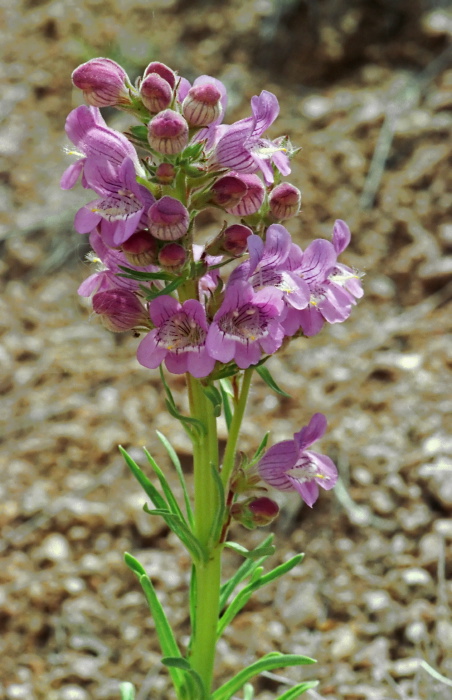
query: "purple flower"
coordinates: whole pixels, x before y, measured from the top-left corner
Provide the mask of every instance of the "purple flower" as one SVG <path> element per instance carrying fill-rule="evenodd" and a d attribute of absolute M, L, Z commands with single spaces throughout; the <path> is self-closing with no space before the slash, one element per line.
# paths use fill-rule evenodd
<path fill-rule="evenodd" d="M 246 190 L 239 202 L 231 206 L 224 207 L 227 212 L 235 216 L 246 217 L 258 211 L 263 203 L 265 196 L 265 188 L 260 178 L 254 174 L 242 174 L 232 173 L 229 175 L 239 178 L 245 186 Z"/>
<path fill-rule="evenodd" d="M 329 276 L 329 280 L 331 284 L 340 287 L 348 293 L 351 304 L 356 304 L 355 299 L 363 296 L 364 292 L 362 288 L 360 280 L 361 274 L 347 266 L 342 264 L 336 264 L 335 268 Z M 351 237 L 350 231 L 346 223 L 341 220 L 336 220 L 334 225 L 332 242 L 337 255 L 343 252 L 349 244 Z"/>
<path fill-rule="evenodd" d="M 308 305 L 310 298 L 310 290 L 306 281 L 300 276 L 292 272 L 290 268 L 298 260 L 301 264 L 302 254 L 299 248 L 292 241 L 289 233 L 281 224 L 273 224 L 267 229 L 265 245 L 260 236 L 254 235 L 250 236 L 247 241 L 250 258 L 235 269 L 230 278 L 231 283 L 238 279 L 244 279 L 249 281 L 255 291 L 267 287 L 276 287 L 282 294 L 286 305 L 299 309 L 303 309 Z"/>
<path fill-rule="evenodd" d="M 209 330 L 206 344 L 210 355 L 220 361 L 226 363 L 234 360 L 240 369 L 245 369 L 259 362 L 262 350 L 267 354 L 273 354 L 282 344 L 284 333 L 277 319 L 280 315 L 283 307 L 283 303 L 280 292 L 273 288 L 267 288 L 255 293 L 251 285 L 244 281 L 239 280 L 233 284 L 227 286 L 223 302 L 220 308 L 215 315 Z"/>
<path fill-rule="evenodd" d="M 77 150 L 75 154 L 80 156 L 79 160 L 69 166 L 63 174 L 60 183 L 62 189 L 71 189 L 76 183 L 80 175 L 82 175 L 82 185 L 86 188 L 94 188 L 90 173 L 90 166 L 94 164 L 94 185 L 96 178 L 96 173 L 101 165 L 109 171 L 119 170 L 125 158 L 131 158 L 138 174 L 144 175 L 135 150 L 132 144 L 120 133 L 108 128 L 103 119 L 98 108 L 83 105 L 71 111 L 67 118 L 65 128 L 67 136 L 75 146 Z"/>
<path fill-rule="evenodd" d="M 257 469 L 261 478 L 269 485 L 281 491 L 296 490 L 308 506 L 312 507 L 319 495 L 319 487 L 329 490 L 335 486 L 338 477 L 337 468 L 329 457 L 306 449 L 325 434 L 327 423 L 325 416 L 317 412 L 311 419 L 308 425 L 302 428 L 299 432 L 294 434 L 294 439 L 280 442 L 269 449 L 257 465 Z"/>
<path fill-rule="evenodd" d="M 274 180 L 271 161 L 283 175 L 288 175 L 290 171 L 289 159 L 285 152 L 285 148 L 275 142 L 261 138 L 266 129 L 273 123 L 279 113 L 279 105 L 276 96 L 267 91 L 262 91 L 259 96 L 254 96 L 251 101 L 253 116 L 241 120 L 221 131 L 211 156 L 210 168 L 228 168 L 237 172 L 252 173 L 260 169 L 263 173 L 266 184 L 271 184 Z"/>
<path fill-rule="evenodd" d="M 151 206 L 148 212 L 148 218 L 149 230 L 152 235 L 161 240 L 177 240 L 186 234 L 189 224 L 189 213 L 185 206 L 178 200 L 172 197 L 165 195 Z"/>
<path fill-rule="evenodd" d="M 164 155 L 174 155 L 179 153 L 187 146 L 189 137 L 189 127 L 184 117 L 173 110 L 169 109 L 163 111 L 158 113 L 148 124 L 148 141 L 152 149 Z"/>
<path fill-rule="evenodd" d="M 120 266 L 131 267 L 130 263 L 122 252 L 108 247 L 103 240 L 97 227 L 90 235 L 89 240 L 94 252 L 89 254 L 88 259 L 98 264 L 98 270 L 85 280 L 78 289 L 78 295 L 87 297 L 96 292 L 115 289 L 134 291 L 138 291 L 139 287 L 138 281 L 118 276 L 121 271 Z M 158 267 L 150 265 L 140 267 L 134 267 L 139 271 L 146 271 L 150 272 L 157 271 Z"/>
<path fill-rule="evenodd" d="M 281 221 L 295 216 L 300 211 L 301 193 L 299 189 L 295 187 L 290 183 L 285 182 L 276 186 L 272 191 L 269 197 L 269 202 L 270 210 L 274 218 Z"/>
<path fill-rule="evenodd" d="M 171 296 L 164 295 L 156 298 L 150 304 L 150 317 L 156 328 L 149 333 L 141 342 L 137 351 L 137 359 L 143 366 L 155 369 L 164 359 L 167 369 L 171 372 L 177 374 L 189 372 L 194 376 L 199 378 L 207 376 L 214 369 L 215 359 L 208 354 L 206 347 L 206 338 L 208 329 L 204 307 L 196 300 L 190 299 L 181 304 Z"/>
<path fill-rule="evenodd" d="M 91 232 L 99 223 L 102 237 L 107 245 L 114 247 L 119 246 L 125 241 L 136 231 L 140 224 L 145 227 L 147 223 L 146 213 L 155 200 L 149 190 L 136 182 L 136 175 L 133 160 L 126 157 L 118 170 L 110 169 L 110 174 L 100 162 L 98 167 L 88 159 L 85 172 L 89 162 L 89 171 L 90 186 L 100 197 L 81 208 L 76 214 L 74 222 L 75 229 L 81 234 Z"/>
<path fill-rule="evenodd" d="M 72 74 L 72 80 L 74 85 L 83 91 L 86 101 L 91 105 L 96 107 L 117 106 L 130 103 L 130 99 L 128 87 L 130 84 L 130 80 L 123 68 L 114 61 L 107 58 L 95 58 L 77 67 Z"/>
<path fill-rule="evenodd" d="M 107 329 L 113 332 L 122 332 L 134 329 L 140 327 L 149 327 L 148 315 L 144 307 L 138 298 L 133 292 L 128 290 L 111 289 L 105 291 L 97 292 L 92 299 L 93 309 L 95 313 L 99 315 L 102 323 Z"/>

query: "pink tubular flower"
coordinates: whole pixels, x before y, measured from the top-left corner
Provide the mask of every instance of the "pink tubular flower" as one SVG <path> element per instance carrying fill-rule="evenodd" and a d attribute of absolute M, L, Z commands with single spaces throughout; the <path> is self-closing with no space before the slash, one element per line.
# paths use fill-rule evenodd
<path fill-rule="evenodd" d="M 150 113 L 156 113 L 169 107 L 172 99 L 172 89 L 169 83 L 157 73 L 149 73 L 143 80 L 140 85 L 140 95 L 143 103 Z"/>
<path fill-rule="evenodd" d="M 148 265 L 157 262 L 158 246 L 157 240 L 147 231 L 143 230 L 136 231 L 136 232 L 122 244 L 121 249 L 129 263 L 133 265 Z"/>
<path fill-rule="evenodd" d="M 149 319 L 145 309 L 135 294 L 128 290 L 111 289 L 94 294 L 92 299 L 93 309 L 95 313 L 99 315 L 103 325 L 109 330 L 113 332 L 124 332 L 138 327 L 149 326 Z"/>
<path fill-rule="evenodd" d="M 226 206 L 225 209 L 228 213 L 242 217 L 248 216 L 258 211 L 263 203 L 265 196 L 265 188 L 261 180 L 257 175 L 251 174 L 243 174 L 231 173 L 232 176 L 240 178 L 242 182 L 246 187 L 246 192 L 238 203 L 232 206 Z"/>
<path fill-rule="evenodd" d="M 221 101 L 221 93 L 217 86 L 213 83 L 206 83 L 191 87 L 182 104 L 182 111 L 183 115 L 189 124 L 196 127 L 208 126 L 219 118 L 222 112 Z"/>
<path fill-rule="evenodd" d="M 255 293 L 250 284 L 243 281 L 239 281 L 227 287 L 222 305 L 215 315 L 210 327 L 206 343 L 210 355 L 220 361 L 226 363 L 234 360 L 240 369 L 245 369 L 260 362 L 262 350 L 267 354 L 273 354 L 281 346 L 284 334 L 278 320 L 284 305 L 279 291 L 273 288 L 267 288 Z"/>
<path fill-rule="evenodd" d="M 95 58 L 77 67 L 72 74 L 72 80 L 74 85 L 83 91 L 85 98 L 89 105 L 97 107 L 118 106 L 130 103 L 129 91 L 127 86 L 130 85 L 130 80 L 123 68 L 114 61 L 107 58 Z"/>
<path fill-rule="evenodd" d="M 253 116 L 239 121 L 224 130 L 213 149 L 210 160 L 210 168 L 224 167 L 243 173 L 252 173 L 260 169 L 263 173 L 266 184 L 271 184 L 274 179 L 270 161 L 274 164 L 283 175 L 288 175 L 290 171 L 289 159 L 285 152 L 285 148 L 275 142 L 261 138 L 265 130 L 274 122 L 279 112 L 279 105 L 276 96 L 267 91 L 262 91 L 259 96 L 254 96 L 251 101 Z"/>
<path fill-rule="evenodd" d="M 65 128 L 67 136 L 75 146 L 77 150 L 75 154 L 80 156 L 79 160 L 69 166 L 63 174 L 60 184 L 62 189 L 71 189 L 76 183 L 81 174 L 83 187 L 95 189 L 99 168 L 107 172 L 118 171 L 125 158 L 131 159 L 138 174 L 144 175 L 134 147 L 124 135 L 108 127 L 102 117 L 98 108 L 83 105 L 71 111 L 66 120 Z M 91 167 L 94 167 L 94 181 L 90 173 Z"/>
<path fill-rule="evenodd" d="M 180 244 L 171 242 L 164 246 L 160 251 L 158 257 L 158 261 L 161 267 L 169 271 L 177 271 L 184 266 L 187 256 L 185 248 Z"/>
<path fill-rule="evenodd" d="M 174 71 L 164 64 L 160 62 L 151 62 L 146 68 L 144 72 L 144 78 L 153 73 L 158 75 L 162 78 L 170 85 L 171 89 L 175 88 L 176 80 L 176 75 Z"/>
<path fill-rule="evenodd" d="M 185 206 L 178 200 L 172 197 L 165 195 L 151 206 L 148 212 L 149 230 L 152 235 L 161 240 L 169 241 L 178 239 L 185 235 L 188 229 L 189 221 L 189 213 Z"/>
<path fill-rule="evenodd" d="M 114 247 L 120 246 L 135 232 L 140 225 L 147 225 L 146 212 L 154 201 L 153 196 L 148 189 L 136 182 L 136 175 L 133 160 L 126 157 L 117 172 L 102 168 L 103 163 L 98 163 L 96 169 L 96 162 L 88 159 L 85 168 L 85 174 L 90 183 L 90 187 L 98 193 L 100 197 L 80 209 L 75 216 L 74 227 L 80 234 L 91 232 L 99 223 L 102 237 L 107 245 Z"/>
<path fill-rule="evenodd" d="M 231 174 L 220 178 L 216 181 L 212 187 L 213 202 L 219 206 L 224 208 L 236 206 L 242 199 L 247 192 L 248 188 L 243 178 L 236 175 Z"/>
<path fill-rule="evenodd" d="M 194 376 L 199 378 L 207 376 L 213 369 L 216 361 L 208 354 L 205 343 L 208 329 L 204 307 L 196 300 L 190 299 L 181 304 L 171 296 L 164 295 L 156 298 L 150 304 L 150 317 L 156 328 L 149 333 L 141 342 L 137 351 L 137 359 L 143 366 L 154 369 L 164 360 L 167 368 L 171 373 L 180 374 L 188 371 Z"/>
<path fill-rule="evenodd" d="M 234 503 L 231 508 L 231 515 L 234 520 L 238 521 L 246 527 L 250 529 L 269 525 L 279 515 L 279 507 L 277 503 L 268 497 L 264 497 L 254 498 L 252 497 L 241 503 Z"/>
<path fill-rule="evenodd" d="M 162 154 L 169 155 L 174 155 L 180 153 L 188 144 L 188 133 L 189 129 L 186 120 L 178 113 L 170 109 L 166 109 L 155 116 L 148 125 L 148 140 L 151 147 L 156 151 Z"/>
<path fill-rule="evenodd" d="M 285 182 L 276 186 L 272 191 L 269 197 L 270 210 L 274 218 L 281 221 L 295 216 L 300 211 L 301 195 L 301 191 L 289 183 Z"/>
<path fill-rule="evenodd" d="M 325 434 L 327 424 L 325 416 L 317 412 L 311 419 L 308 425 L 302 428 L 299 432 L 294 434 L 294 439 L 281 442 L 270 448 L 259 462 L 257 468 L 260 476 L 266 483 L 280 491 L 296 490 L 309 507 L 313 506 L 319 495 L 319 485 L 326 490 L 330 490 L 335 486 L 338 477 L 337 468 L 329 457 L 306 449 Z"/>

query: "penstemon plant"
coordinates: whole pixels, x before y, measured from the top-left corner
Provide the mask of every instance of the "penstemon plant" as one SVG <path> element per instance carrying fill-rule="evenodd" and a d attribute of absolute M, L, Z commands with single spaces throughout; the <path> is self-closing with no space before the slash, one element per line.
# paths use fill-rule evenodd
<path fill-rule="evenodd" d="M 269 489 L 296 491 L 310 508 L 319 496 L 319 486 L 329 491 L 337 482 L 337 470 L 330 458 L 309 449 L 326 432 L 326 417 L 318 413 L 292 437 L 267 449 L 268 432 L 251 458 L 238 451 L 238 439 L 253 375 L 255 370 L 272 390 L 282 393 L 266 366 L 267 360 L 293 338 L 315 336 L 325 323 L 343 322 L 362 293 L 360 274 L 336 260 L 350 242 L 350 231 L 343 220 L 334 223 L 332 240 L 316 239 L 302 251 L 281 223 L 300 212 L 301 191 L 280 177 L 291 174 L 290 161 L 295 152 L 286 136 L 271 141 L 263 136 L 280 111 L 276 96 L 266 90 L 251 99 L 251 115 L 229 126 L 222 123 L 228 97 L 223 83 L 209 76 L 198 77 L 192 85 L 163 63 L 151 62 L 134 86 L 123 69 L 111 59 L 97 58 L 77 67 L 72 76 L 73 84 L 82 90 L 88 105 L 75 108 L 66 119 L 66 133 L 75 146 L 76 161 L 62 175 L 61 188 L 70 189 L 79 181 L 98 196 L 76 213 L 74 226 L 80 234 L 88 234 L 97 270 L 79 287 L 79 294 L 91 298 L 93 311 L 111 332 L 133 331 L 140 340 L 137 352 L 138 363 L 150 369 L 159 368 L 169 413 L 180 422 L 193 444 L 194 494 L 190 493 L 175 450 L 162 434 L 157 434 L 167 451 L 182 486 L 183 501 L 179 503 L 163 471 L 147 450 L 148 474 L 120 447 L 126 462 L 150 501 L 143 508 L 151 517 L 161 517 L 185 547 L 192 561 L 189 607 L 191 635 L 187 651 L 180 648 L 151 580 L 142 565 L 128 552 L 124 560 L 138 578 L 153 617 L 163 656 L 178 700 L 228 700 L 242 689 L 244 700 L 252 700 L 254 690 L 248 681 L 262 671 L 315 662 L 304 655 L 269 653 L 214 689 L 213 673 L 217 640 L 257 589 L 287 573 L 303 560 L 300 554 L 265 573 L 263 563 L 275 551 L 272 534 L 252 551 L 227 539 L 232 519 L 249 528 L 269 525 L 278 515 L 278 504 L 267 495 Z M 229 216 L 213 239 L 201 244 L 196 227 L 198 213 L 213 206 Z M 116 107 L 129 113 L 139 122 L 123 134 L 108 127 L 100 114 L 100 107 Z M 163 365 L 170 374 L 185 374 L 190 410 L 188 416 L 180 413 L 165 377 Z M 226 546 L 243 556 L 243 562 L 229 580 L 221 581 L 221 559 Z M 280 700 L 293 700 L 316 685 L 317 681 L 300 682 L 279 696 Z M 218 453 L 217 420 L 222 415 L 229 431 L 224 454 Z M 121 700 L 132 700 L 136 694 L 131 682 L 121 684 Z"/>

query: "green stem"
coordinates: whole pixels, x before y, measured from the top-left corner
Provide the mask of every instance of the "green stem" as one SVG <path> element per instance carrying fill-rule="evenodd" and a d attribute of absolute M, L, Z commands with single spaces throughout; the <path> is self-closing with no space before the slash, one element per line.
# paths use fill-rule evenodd
<path fill-rule="evenodd" d="M 254 367 L 251 367 L 244 371 L 241 388 L 240 395 L 236 405 L 230 427 L 228 439 L 223 460 L 223 465 L 221 475 L 222 481 L 226 492 L 228 492 L 228 485 L 235 463 L 237 447 L 237 443 L 246 405 L 251 383 L 252 375 Z"/>
<path fill-rule="evenodd" d="M 193 669 L 200 674 L 208 695 L 212 684 L 213 670 L 215 657 L 221 578 L 221 558 L 222 546 L 209 540 L 219 506 L 218 499 L 218 488 L 213 475 L 213 468 L 219 469 L 217 429 L 213 406 L 205 394 L 200 381 L 187 373 L 187 379 L 191 416 L 201 421 L 206 429 L 205 434 L 193 439 L 194 475 L 194 532 L 198 539 L 208 550 L 208 562 L 196 562 L 195 567 L 195 611 L 190 649 L 190 662 Z"/>

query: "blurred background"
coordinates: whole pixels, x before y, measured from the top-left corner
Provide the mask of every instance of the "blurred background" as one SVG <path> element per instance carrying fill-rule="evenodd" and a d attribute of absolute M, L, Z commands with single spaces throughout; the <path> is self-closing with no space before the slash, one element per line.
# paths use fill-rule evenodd
<path fill-rule="evenodd" d="M 224 679 L 258 656 L 275 649 L 317 657 L 318 665 L 262 677 L 255 682 L 257 700 L 272 700 L 298 680 L 320 678 L 320 686 L 305 697 L 335 700 L 448 700 L 452 690 L 420 660 L 452 679 L 451 563 L 452 511 L 452 192 L 450 171 L 452 123 L 452 6 L 450 0 L 225 0 L 221 2 L 169 0 L 25 0 L 2 4 L 0 126 L 0 272 L 4 288 L 0 301 L 1 540 L 0 597 L 0 698 L 7 700 L 114 700 L 121 680 L 129 680 L 138 686 L 137 700 L 171 698 L 151 620 L 139 587 L 121 557 L 128 549 L 146 565 L 179 636 L 186 641 L 189 561 L 165 526 L 142 512 L 143 497 L 116 451 L 121 442 L 144 467 L 143 444 L 172 473 L 154 432 L 157 428 L 172 440 L 190 474 L 190 447 L 177 422 L 164 412 L 158 373 L 143 369 L 135 360 L 136 338 L 110 334 L 99 325 L 76 290 L 89 273 L 86 238 L 72 231 L 73 214 L 87 199 L 82 189 L 62 193 L 58 181 L 68 162 L 64 124 L 67 113 L 81 102 L 81 95 L 71 87 L 70 74 L 78 64 L 100 55 L 119 61 L 133 79 L 153 60 L 160 60 L 190 80 L 205 72 L 225 82 L 229 95 L 228 123 L 250 114 L 250 98 L 265 88 L 277 94 L 282 110 L 269 135 L 287 134 L 299 148 L 290 180 L 302 190 L 302 212 L 288 227 L 303 248 L 315 237 L 330 237 L 336 217 L 348 221 L 353 240 L 342 261 L 363 271 L 365 295 L 346 323 L 327 327 L 316 338 L 296 340 L 268 366 L 291 400 L 273 394 L 256 378 L 240 447 L 250 453 L 270 426 L 272 442 L 291 437 L 317 410 L 326 413 L 330 426 L 321 446 L 339 465 L 341 482 L 310 510 L 294 495 L 281 499 L 283 512 L 274 527 L 278 561 L 304 550 L 306 560 L 287 577 L 255 595 L 219 644 L 217 678 Z M 251 547 L 267 533 L 236 528 L 232 534 Z M 121 130 L 129 124 L 122 114 L 104 110 L 108 124 Z M 185 406 L 183 379 L 173 378 L 172 388 L 181 408 Z M 218 220 L 208 214 L 202 220 L 207 231 L 216 232 Z M 231 552 L 225 571 L 238 564 Z"/>

